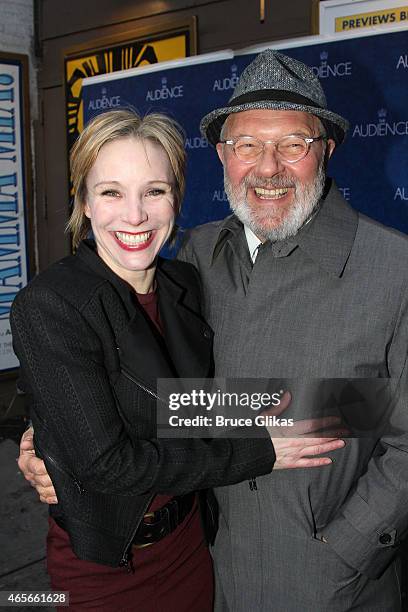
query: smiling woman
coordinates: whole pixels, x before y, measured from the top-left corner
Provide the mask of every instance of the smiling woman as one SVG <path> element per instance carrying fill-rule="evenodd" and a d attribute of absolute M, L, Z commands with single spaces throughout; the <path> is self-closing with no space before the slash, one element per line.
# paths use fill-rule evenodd
<path fill-rule="evenodd" d="M 70 162 L 74 194 L 74 206 L 68 228 L 73 234 L 73 242 L 75 247 L 89 234 L 90 221 L 86 219 L 86 202 L 90 194 L 88 180 L 93 180 L 87 175 L 97 172 L 107 174 L 100 179 L 104 190 L 113 196 L 117 193 L 118 183 L 112 173 L 115 168 L 125 179 L 133 178 L 133 183 L 137 178 L 137 167 L 143 162 L 149 166 L 149 176 L 155 181 L 167 183 L 172 189 L 174 216 L 179 213 L 185 188 L 185 152 L 183 139 L 178 125 L 167 117 L 160 114 L 148 114 L 143 119 L 131 111 L 125 110 L 103 113 L 92 120 L 78 138 L 71 151 Z M 105 149 L 112 143 L 118 144 L 127 139 L 131 139 L 145 150 L 141 159 L 134 154 L 127 165 L 123 168 L 124 157 L 116 157 L 114 169 L 107 168 Z M 160 169 L 165 180 L 161 181 L 160 172 L 155 174 L 153 160 L 149 159 L 147 148 L 155 149 L 156 155 L 161 156 L 161 165 Z M 134 150 L 130 143 L 126 150 Z M 153 191 L 156 186 L 152 185 Z M 127 168 L 129 173 L 125 174 Z"/>
<path fill-rule="evenodd" d="M 154 268 L 158 253 L 171 234 L 175 218 L 175 178 L 166 153 L 161 146 L 149 141 L 143 142 L 133 137 L 128 137 L 109 142 L 103 146 L 87 178 L 87 192 L 85 208 L 85 215 L 90 219 L 94 237 L 98 247 L 98 254 L 111 269 L 125 280 L 139 293 L 147 293 L 153 290 Z"/>
<path fill-rule="evenodd" d="M 171 235 L 184 191 L 185 150 L 182 135 L 173 121 L 162 115 L 139 116 L 130 110 L 110 111 L 93 119 L 81 134 L 70 155 L 75 200 L 69 225 L 77 252 L 44 271 L 16 296 L 12 312 L 14 346 L 21 363 L 21 383 L 32 399 L 31 413 L 36 453 L 43 458 L 54 485 L 59 503 L 50 506 L 50 526 L 47 543 L 48 568 L 53 589 L 70 592 L 70 604 L 76 610 L 168 610 L 204 612 L 212 611 L 213 593 L 212 568 L 200 521 L 200 513 L 208 541 L 214 540 L 216 508 L 207 488 L 233 483 L 271 471 L 275 457 L 267 430 L 264 438 L 240 440 L 156 439 L 156 386 L 158 378 L 204 378 L 212 374 L 212 331 L 201 317 L 198 274 L 191 264 L 161 260 L 158 252 Z M 92 229 L 93 240 L 86 239 Z"/>

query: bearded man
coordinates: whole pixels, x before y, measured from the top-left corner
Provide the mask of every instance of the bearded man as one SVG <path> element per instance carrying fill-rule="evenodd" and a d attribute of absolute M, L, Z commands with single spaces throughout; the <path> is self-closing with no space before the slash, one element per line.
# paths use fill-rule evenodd
<path fill-rule="evenodd" d="M 407 411 L 408 311 L 408 238 L 357 213 L 348 205 L 333 182 L 326 178 L 327 161 L 345 137 L 348 121 L 328 109 L 322 86 L 309 67 L 272 50 L 265 50 L 244 70 L 228 106 L 213 111 L 201 121 L 202 132 L 215 147 L 224 168 L 225 190 L 234 214 L 224 220 L 193 229 L 188 235 L 179 257 L 195 264 L 200 273 L 206 300 L 205 316 L 215 332 L 214 343 L 216 374 L 223 377 L 324 378 L 392 378 L 399 383 L 400 403 Z M 344 612 L 348 610 L 394 612 L 400 609 L 400 592 L 395 554 L 408 526 L 408 440 L 406 423 L 387 437 L 352 438 L 338 454 L 330 470 L 298 470 L 258 477 L 251 487 L 246 483 L 215 489 L 220 509 L 219 528 L 213 552 L 218 588 L 218 609 L 233 612 Z M 301 381 L 292 396 L 306 396 Z"/>
<path fill-rule="evenodd" d="M 322 87 L 310 68 L 298 61 L 271 50 L 265 50 L 244 71 L 228 105 L 209 113 L 201 123 L 202 132 L 215 147 L 224 167 L 225 187 L 233 212 L 229 218 L 191 230 L 178 256 L 196 265 L 202 279 L 207 320 L 214 329 L 216 374 L 220 377 L 325 379 L 392 378 L 399 388 L 398 418 L 382 437 L 369 436 L 349 439 L 345 448 L 330 454 L 335 460 L 330 468 L 285 470 L 215 491 L 220 511 L 218 532 L 213 551 L 217 581 L 216 611 L 243 612 L 347 612 L 397 612 L 401 607 L 396 554 L 408 528 L 408 437 L 407 433 L 408 345 L 408 238 L 357 213 L 345 202 L 335 184 L 326 177 L 327 161 L 344 139 L 349 123 L 328 108 Z M 40 475 L 37 485 L 46 500 L 49 480 Z M 19 465 L 30 478 L 24 459 Z M 43 468 L 38 459 L 36 465 L 38 475 Z"/>

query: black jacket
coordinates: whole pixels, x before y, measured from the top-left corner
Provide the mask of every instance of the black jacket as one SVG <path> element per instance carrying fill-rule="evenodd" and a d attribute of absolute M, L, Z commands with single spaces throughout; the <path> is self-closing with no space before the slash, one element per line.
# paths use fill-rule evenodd
<path fill-rule="evenodd" d="M 160 313 L 164 329 L 165 345 L 133 298 L 130 288 L 109 269 L 94 251 L 92 242 L 84 241 L 75 256 L 67 257 L 44 271 L 19 293 L 13 304 L 11 320 L 15 352 L 20 360 L 23 385 L 31 400 L 36 450 L 43 458 L 56 489 L 59 504 L 51 507 L 51 514 L 60 520 L 69 533 L 77 557 L 113 566 L 126 562 L 128 549 L 138 525 L 155 493 L 179 494 L 238 482 L 246 478 L 270 472 L 274 459 L 273 447 L 269 439 L 156 439 L 156 399 L 149 391 L 156 392 L 156 378 L 175 376 L 197 378 L 210 376 L 212 363 L 212 331 L 200 316 L 199 280 L 195 267 L 183 262 L 160 260 L 157 272 Z M 214 526 L 207 525 L 207 535 L 212 539 Z"/>

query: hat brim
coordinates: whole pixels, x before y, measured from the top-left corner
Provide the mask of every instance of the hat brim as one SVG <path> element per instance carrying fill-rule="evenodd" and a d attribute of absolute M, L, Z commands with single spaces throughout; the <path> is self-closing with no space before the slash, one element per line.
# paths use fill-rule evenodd
<path fill-rule="evenodd" d="M 294 110 L 313 114 L 322 120 L 328 137 L 333 139 L 338 146 L 344 141 L 350 123 L 346 119 L 335 113 L 326 109 L 306 105 L 283 101 L 263 100 L 258 101 L 253 101 L 239 105 L 227 106 L 223 108 L 216 109 L 205 116 L 200 123 L 200 128 L 201 132 L 214 147 L 219 142 L 222 126 L 229 115 L 235 113 L 244 111 L 257 109 L 276 110 Z"/>

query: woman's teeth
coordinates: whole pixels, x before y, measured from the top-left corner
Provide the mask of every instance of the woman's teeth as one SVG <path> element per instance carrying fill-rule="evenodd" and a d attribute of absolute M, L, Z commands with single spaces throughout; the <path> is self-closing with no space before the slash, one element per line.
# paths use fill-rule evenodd
<path fill-rule="evenodd" d="M 136 246 L 148 241 L 150 239 L 152 232 L 148 231 L 143 233 L 131 234 L 123 232 L 115 232 L 115 235 L 118 240 L 126 245 L 131 246 Z"/>

